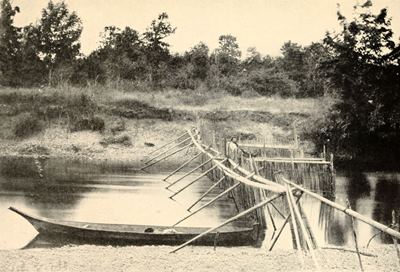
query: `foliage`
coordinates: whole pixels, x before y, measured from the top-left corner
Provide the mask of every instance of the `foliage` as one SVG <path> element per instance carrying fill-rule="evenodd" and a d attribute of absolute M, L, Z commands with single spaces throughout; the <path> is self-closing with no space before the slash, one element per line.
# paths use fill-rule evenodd
<path fill-rule="evenodd" d="M 176 28 L 172 27 L 171 23 L 168 21 L 169 17 L 168 17 L 167 13 L 163 12 L 158 16 L 157 20 L 152 20 L 150 27 L 147 28 L 143 35 L 143 40 L 144 42 L 147 60 L 150 68 L 149 73 L 149 80 L 157 85 L 159 84 L 163 77 L 165 69 L 165 66 L 169 59 L 169 44 L 163 40 L 175 32 Z"/>
<path fill-rule="evenodd" d="M 106 147 L 107 146 L 113 144 L 117 144 L 125 146 L 131 146 L 132 144 L 131 137 L 127 135 L 117 135 L 119 136 L 111 135 L 113 136 L 104 137 L 100 142 L 100 144 Z"/>
<path fill-rule="evenodd" d="M 53 76 L 53 72 L 60 74 L 61 80 L 65 79 L 65 77 L 69 78 L 70 74 L 63 69 L 62 65 L 69 65 L 74 62 L 80 51 L 80 44 L 79 40 L 82 30 L 82 24 L 80 19 L 75 12 L 70 12 L 64 1 L 55 3 L 51 0 L 50 0 L 46 8 L 42 10 L 42 16 L 38 25 L 39 39 L 38 49 L 43 60 L 46 65 L 49 72 L 49 77 L 48 81 L 52 84 Z"/>
<path fill-rule="evenodd" d="M 14 17 L 19 10 L 19 7 L 12 8 L 10 0 L 2 0 L 1 3 L 0 26 L 0 84 L 14 86 L 18 85 L 18 80 L 17 76 L 18 72 L 18 65 L 20 58 L 20 40 L 19 42 L 20 29 L 13 25 Z"/>
<path fill-rule="evenodd" d="M 235 74 L 238 70 L 238 65 L 240 61 L 241 54 L 237 40 L 233 35 L 221 35 L 219 38 L 219 47 L 215 51 L 213 55 L 214 61 L 222 75 L 227 76 Z"/>
<path fill-rule="evenodd" d="M 338 19 L 342 28 L 340 33 L 326 35 L 324 42 L 332 54 L 330 59 L 324 63 L 324 68 L 332 86 L 338 90 L 341 100 L 336 105 L 334 110 L 335 114 L 330 117 L 331 122 L 327 130 L 328 135 L 342 135 L 339 143 L 335 141 L 331 145 L 342 146 L 346 151 L 355 156 L 375 156 L 379 153 L 390 151 L 391 154 L 400 154 L 400 145 L 397 140 L 400 135 L 400 95 L 399 90 L 400 78 L 398 62 L 386 57 L 390 51 L 395 51 L 395 44 L 392 39 L 393 33 L 390 27 L 390 21 L 387 17 L 387 10 L 383 9 L 377 14 L 373 14 L 370 10 L 372 3 L 368 1 L 362 5 L 355 6 L 356 17 L 349 22 L 342 14 L 338 13 Z"/>
<path fill-rule="evenodd" d="M 24 113 L 20 115 L 19 115 L 15 123 L 13 131 L 14 136 L 18 137 L 19 138 L 27 137 L 37 133 L 43 130 L 43 125 L 42 123 L 36 115 L 29 113 Z"/>
<path fill-rule="evenodd" d="M 105 128 L 105 124 L 104 120 L 100 117 L 97 116 L 85 117 L 80 116 L 76 118 L 75 119 L 71 125 L 71 126 L 70 130 L 73 132 L 87 130 L 103 132 Z"/>

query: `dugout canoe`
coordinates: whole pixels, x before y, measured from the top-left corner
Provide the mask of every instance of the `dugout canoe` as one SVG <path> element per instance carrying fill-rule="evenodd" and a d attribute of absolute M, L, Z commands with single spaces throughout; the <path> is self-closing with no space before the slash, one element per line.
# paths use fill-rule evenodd
<path fill-rule="evenodd" d="M 82 222 L 53 219 L 30 215 L 20 210 L 13 207 L 9 207 L 10 210 L 18 214 L 27 220 L 39 233 L 39 235 L 44 236 L 58 242 L 63 241 L 80 244 L 119 245 L 180 245 L 208 229 L 201 227 L 175 227 L 146 225 L 111 224 Z M 196 241 L 195 245 L 211 246 L 215 243 L 219 246 L 237 246 L 254 245 L 259 242 L 259 229 L 257 224 L 252 228 L 222 228 L 216 232 L 211 233 Z"/>

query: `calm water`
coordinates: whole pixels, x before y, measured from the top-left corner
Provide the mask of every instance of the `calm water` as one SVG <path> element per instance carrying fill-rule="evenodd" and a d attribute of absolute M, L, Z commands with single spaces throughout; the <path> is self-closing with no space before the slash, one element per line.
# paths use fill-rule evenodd
<path fill-rule="evenodd" d="M 103 166 L 83 165 L 74 162 L 60 161 L 42 162 L 45 167 L 45 178 L 39 178 L 33 162 L 29 160 L 10 161 L 2 159 L 0 172 L 0 249 L 23 248 L 38 234 L 28 222 L 16 214 L 8 210 L 9 205 L 39 216 L 69 220 L 93 222 L 135 224 L 171 225 L 189 213 L 185 209 L 198 198 L 212 183 L 206 178 L 200 180 L 176 197 L 175 201 L 168 197 L 173 193 L 165 189 L 166 183 L 161 180 L 169 172 L 137 173 L 124 169 L 112 171 Z M 400 175 L 388 173 L 337 173 L 336 201 L 344 205 L 347 198 L 355 210 L 385 224 L 390 224 L 392 210 L 400 208 Z M 311 199 L 304 199 L 303 205 L 320 244 L 352 245 L 351 220 L 342 213 L 330 209 Z M 224 198 L 181 224 L 183 226 L 213 226 L 227 219 L 237 212 L 232 199 Z M 357 229 L 360 245 L 364 246 L 376 231 L 363 223 L 357 223 Z M 291 239 L 288 229 L 282 235 L 277 247 L 291 247 Z M 390 237 L 378 235 L 372 243 L 390 243 Z M 178 190 L 197 176 L 192 175 L 171 189 Z M 216 189 L 213 193 L 206 197 L 199 206 L 218 194 L 220 189 Z M 264 246 L 268 246 L 272 230 L 268 230 Z M 30 243 L 30 247 L 43 246 L 40 242 Z M 282 223 L 275 215 L 277 227 Z M 236 222 L 235 225 L 240 226 L 244 222 Z M 176 175 L 170 180 L 172 181 L 180 176 Z"/>

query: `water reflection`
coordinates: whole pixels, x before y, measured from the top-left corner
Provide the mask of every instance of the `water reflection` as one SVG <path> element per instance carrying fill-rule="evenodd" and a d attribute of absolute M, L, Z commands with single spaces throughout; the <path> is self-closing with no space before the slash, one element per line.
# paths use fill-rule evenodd
<path fill-rule="evenodd" d="M 34 165 L 27 159 L 20 164 L 2 160 L 0 168 L 0 219 L 0 230 L 3 234 L 0 238 L 0 249 L 24 247 L 37 233 L 29 224 L 19 216 L 7 210 L 8 206 L 15 206 L 26 212 L 45 217 L 77 221 L 112 223 L 171 225 L 188 214 L 186 209 L 211 186 L 211 182 L 205 177 L 178 195 L 174 201 L 168 197 L 173 193 L 165 189 L 166 183 L 161 180 L 167 173 L 152 168 L 150 173 L 136 172 L 130 171 L 128 166 L 114 167 L 103 165 L 82 164 L 75 161 L 62 161 L 48 160 L 44 162 L 44 178 L 36 176 Z M 400 208 L 400 179 L 398 174 L 378 173 L 346 172 L 337 174 L 336 201 L 345 207 L 347 198 L 353 209 L 384 224 L 391 224 L 391 210 Z M 352 246 L 354 242 L 352 238 L 350 217 L 314 199 L 303 196 L 302 204 L 317 237 L 319 244 L 331 244 L 343 246 Z M 235 205 L 231 198 L 226 197 L 183 223 L 182 226 L 214 226 L 237 213 Z M 377 231 L 363 223 L 356 222 L 360 246 L 365 246 L 371 236 Z M 276 247 L 288 248 L 292 246 L 290 231 L 286 228 Z M 54 246 L 64 245 L 60 243 L 51 243 L 40 236 L 28 245 L 31 247 Z M 196 177 L 195 173 L 172 188 L 176 192 Z M 216 189 L 197 205 L 202 205 L 220 193 L 222 189 Z M 391 243 L 391 238 L 384 235 L 374 239 L 374 243 Z M 244 226 L 246 222 L 235 222 L 235 226 Z M 278 228 L 282 222 L 276 218 Z M 161 169 L 168 169 L 167 165 L 162 165 Z M 179 174 L 170 180 L 171 182 L 178 178 Z M 174 169 L 175 165 L 169 167 Z"/>
<path fill-rule="evenodd" d="M 386 225 L 392 224 L 392 210 L 398 215 L 400 210 L 400 187 L 396 176 L 379 176 L 377 181 L 376 188 L 375 200 L 376 204 L 373 211 L 373 218 L 378 221 Z M 385 243 L 392 243 L 392 239 L 389 235 L 381 234 L 378 239 Z"/>

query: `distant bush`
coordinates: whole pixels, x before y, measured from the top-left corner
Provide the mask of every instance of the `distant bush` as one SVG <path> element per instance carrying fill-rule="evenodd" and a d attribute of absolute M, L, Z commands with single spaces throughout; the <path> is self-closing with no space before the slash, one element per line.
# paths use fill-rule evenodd
<path fill-rule="evenodd" d="M 298 92 L 295 81 L 291 80 L 285 73 L 277 72 L 272 70 L 266 69 L 261 69 L 252 72 L 246 77 L 244 85 L 246 85 L 248 89 L 252 89 L 261 95 L 266 96 L 279 95 L 283 97 L 287 97 L 296 96 Z"/>
<path fill-rule="evenodd" d="M 70 130 L 73 132 L 86 130 L 97 131 L 103 132 L 105 127 L 105 123 L 103 119 L 100 117 L 94 116 L 92 117 L 80 117 L 75 119 L 71 126 Z"/>
<path fill-rule="evenodd" d="M 17 119 L 14 126 L 13 131 L 14 136 L 18 137 L 19 138 L 27 137 L 35 134 L 43 130 L 44 127 L 42 122 L 41 122 L 37 116 L 30 113 L 22 113 Z"/>
<path fill-rule="evenodd" d="M 127 135 L 121 135 L 119 136 L 111 136 L 103 138 L 100 142 L 101 145 L 106 146 L 113 144 L 118 144 L 126 146 L 130 146 L 132 145 L 131 138 Z"/>
<path fill-rule="evenodd" d="M 125 131 L 126 129 L 126 124 L 124 120 L 125 119 L 119 119 L 115 121 L 110 125 L 110 130 L 112 134 L 114 134 L 118 132 Z"/>

